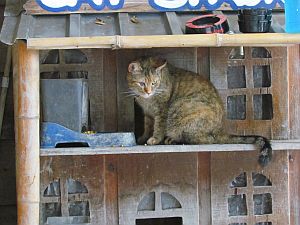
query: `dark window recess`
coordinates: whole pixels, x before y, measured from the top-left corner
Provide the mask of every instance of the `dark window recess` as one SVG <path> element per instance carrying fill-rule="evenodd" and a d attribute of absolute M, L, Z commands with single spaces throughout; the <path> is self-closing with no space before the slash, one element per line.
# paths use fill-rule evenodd
<path fill-rule="evenodd" d="M 227 70 L 227 79 L 228 87 L 229 89 L 242 88 L 246 88 L 246 79 L 245 70 L 245 66 L 229 66 Z"/>
<path fill-rule="evenodd" d="M 55 148 L 74 148 L 79 147 L 77 148 L 84 147 L 89 147 L 88 143 L 82 142 L 69 142 L 67 143 L 60 143 L 56 144 Z"/>
<path fill-rule="evenodd" d="M 43 221 L 46 222 L 48 217 L 59 217 L 63 216 L 61 214 L 61 203 L 57 203 L 59 202 L 55 203 L 43 203 L 42 206 L 42 211 Z"/>
<path fill-rule="evenodd" d="M 272 95 L 270 94 L 264 94 L 262 95 L 255 95 L 253 96 L 254 110 L 254 119 L 257 120 L 269 120 L 273 119 L 273 112 Z"/>
<path fill-rule="evenodd" d="M 272 222 L 258 222 L 260 223 L 256 223 L 255 225 L 272 225 Z"/>
<path fill-rule="evenodd" d="M 72 216 L 90 216 L 89 203 L 88 201 L 77 201 L 75 202 L 69 202 L 68 206 L 69 210 L 69 215 Z"/>
<path fill-rule="evenodd" d="M 136 225 L 182 225 L 183 223 L 183 221 L 181 217 L 173 217 L 169 218 L 157 218 L 141 219 L 137 219 L 136 221 Z"/>
<path fill-rule="evenodd" d="M 255 194 L 253 195 L 254 209 L 254 213 L 255 215 L 259 215 L 272 214 L 272 197 L 270 193 L 266 193 L 262 194 Z"/>
<path fill-rule="evenodd" d="M 68 190 L 68 194 L 86 193 L 88 193 L 88 191 L 85 185 L 84 185 L 80 182 L 71 178 L 68 178 L 67 181 Z"/>
<path fill-rule="evenodd" d="M 43 196 L 46 197 L 59 197 L 61 193 L 60 190 L 60 186 L 59 179 L 58 181 L 54 181 L 49 184 L 45 190 Z"/>
<path fill-rule="evenodd" d="M 81 51 L 77 49 L 69 49 L 64 51 L 65 63 L 68 64 L 83 64 L 88 62 L 87 56 Z"/>
<path fill-rule="evenodd" d="M 183 208 L 182 207 L 179 201 L 172 195 L 168 193 L 164 192 L 161 193 L 162 208 L 163 210 L 179 208 Z"/>
<path fill-rule="evenodd" d="M 271 54 L 266 48 L 260 47 L 253 47 L 252 50 L 252 58 L 271 58 Z"/>
<path fill-rule="evenodd" d="M 259 173 L 252 173 L 253 186 L 272 186 L 272 184 L 270 180 L 265 176 Z"/>
<path fill-rule="evenodd" d="M 40 75 L 41 79 L 59 79 L 60 77 L 60 72 L 58 71 L 55 71 L 51 72 L 41 72 Z"/>
<path fill-rule="evenodd" d="M 149 193 L 145 196 L 143 198 L 140 202 L 138 206 L 138 211 L 154 211 L 155 209 L 155 192 L 151 192 Z"/>
<path fill-rule="evenodd" d="M 231 223 L 228 225 L 247 225 L 247 223 Z"/>
<path fill-rule="evenodd" d="M 246 172 L 244 172 L 242 173 L 233 180 L 230 185 L 231 188 L 244 187 L 248 186 L 247 185 L 247 177 Z"/>
<path fill-rule="evenodd" d="M 67 78 L 71 78 L 75 79 L 73 78 L 77 79 L 75 78 L 79 79 L 81 78 L 85 79 L 88 79 L 88 72 L 86 71 L 71 71 L 67 73 Z"/>
<path fill-rule="evenodd" d="M 233 195 L 228 198 L 228 204 L 229 216 L 240 216 L 247 215 L 247 211 L 246 196 L 245 194 L 241 195 Z"/>
<path fill-rule="evenodd" d="M 245 56 L 244 47 L 235 47 L 237 48 L 233 48 L 230 53 L 229 58 L 230 59 L 245 59 Z"/>
<path fill-rule="evenodd" d="M 41 60 L 41 64 L 59 64 L 59 50 L 50 50 L 47 55 L 43 58 Z"/>
<path fill-rule="evenodd" d="M 266 65 L 262 66 L 258 65 L 254 65 L 256 66 L 253 66 L 253 78 L 254 86 L 255 88 L 264 87 L 270 87 L 271 85 L 271 72 L 270 65 Z"/>
<path fill-rule="evenodd" d="M 227 99 L 227 118 L 233 120 L 245 120 L 246 118 L 246 96 L 244 95 L 236 95 L 234 96 L 228 96 Z"/>

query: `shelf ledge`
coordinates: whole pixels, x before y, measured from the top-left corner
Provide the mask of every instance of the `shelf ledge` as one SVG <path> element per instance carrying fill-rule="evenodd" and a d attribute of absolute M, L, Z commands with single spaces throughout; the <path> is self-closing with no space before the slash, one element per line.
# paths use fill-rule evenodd
<path fill-rule="evenodd" d="M 80 37 L 41 38 L 29 38 L 27 41 L 27 47 L 30 49 L 59 49 L 82 48 L 101 48 L 124 49 L 171 47 L 210 47 L 233 46 L 284 46 L 294 44 L 300 44 L 300 34 L 276 33 L 271 33 L 231 34 L 219 34 L 206 34 L 160 35 L 136 36 L 122 36 L 118 35 L 114 36 Z"/>
<path fill-rule="evenodd" d="M 254 144 L 213 144 L 211 145 L 166 145 L 144 146 L 140 145 L 131 147 L 104 147 L 90 148 L 86 147 L 72 148 L 43 148 L 39 151 L 41 156 L 52 156 L 75 155 L 101 155 L 124 154 L 138 154 L 161 153 L 173 153 L 212 152 L 222 152 L 253 151 L 257 150 Z M 300 140 L 276 140 L 272 141 L 272 146 L 273 150 L 300 150 Z"/>

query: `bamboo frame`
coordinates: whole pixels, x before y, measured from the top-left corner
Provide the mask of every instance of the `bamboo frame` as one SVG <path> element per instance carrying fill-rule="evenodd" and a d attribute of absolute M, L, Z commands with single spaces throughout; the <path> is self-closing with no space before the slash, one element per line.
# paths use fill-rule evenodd
<path fill-rule="evenodd" d="M 40 199 L 39 194 L 40 177 L 39 132 L 39 109 L 40 105 L 39 100 L 39 51 L 33 50 L 28 50 L 24 41 L 18 41 L 15 45 L 13 55 L 14 74 L 13 78 L 14 90 L 15 127 L 16 157 L 16 177 L 18 225 L 39 225 L 39 203 Z"/>
<path fill-rule="evenodd" d="M 128 49 L 162 47 L 210 47 L 233 46 L 284 46 L 294 44 L 300 44 L 300 34 L 274 33 L 256 33 L 254 34 L 204 34 L 182 35 L 164 35 L 142 36 L 114 36 L 92 37 L 73 37 L 51 38 L 29 38 L 27 45 L 29 49 L 59 49 L 82 48 L 101 48 L 124 49 Z"/>
<path fill-rule="evenodd" d="M 40 167 L 39 134 L 39 56 L 38 49 L 44 49 L 97 48 L 140 48 L 163 47 L 201 47 L 230 46 L 261 46 L 286 45 L 300 43 L 300 34 L 236 34 L 232 35 L 226 34 L 213 34 L 209 35 L 170 35 L 148 36 L 120 36 L 98 37 L 79 37 L 57 38 L 44 38 L 28 39 L 27 45 L 24 41 L 18 41 L 14 47 L 14 90 L 16 145 L 17 194 L 18 214 L 18 225 L 39 225 L 39 193 L 40 177 L 39 173 Z M 150 153 L 177 152 L 189 152 L 196 152 L 215 151 L 217 146 L 213 145 L 206 146 L 200 146 L 161 146 L 155 146 L 155 149 L 160 148 L 156 152 L 149 146 L 138 149 L 134 152 L 131 148 L 109 148 L 106 152 L 101 148 L 86 150 L 88 149 L 60 149 L 60 152 L 50 151 L 46 154 L 46 150 L 42 149 L 41 155 L 85 155 L 106 154 Z M 274 150 L 285 149 L 300 149 L 300 140 L 293 142 L 289 142 L 273 143 Z M 248 151 L 255 150 L 254 145 L 227 145 L 226 150 L 241 150 Z M 81 151 L 86 154 L 80 154 Z M 224 145 L 220 149 L 224 149 Z"/>

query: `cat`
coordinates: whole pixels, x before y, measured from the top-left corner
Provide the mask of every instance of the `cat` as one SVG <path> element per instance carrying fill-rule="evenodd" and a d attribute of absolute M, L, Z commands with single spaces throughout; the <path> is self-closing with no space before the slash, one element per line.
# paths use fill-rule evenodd
<path fill-rule="evenodd" d="M 269 140 L 261 136 L 237 136 L 226 133 L 224 127 L 224 110 L 222 101 L 217 91 L 211 82 L 204 77 L 198 74 L 172 66 L 166 60 L 156 57 L 144 57 L 130 63 L 128 67 L 127 78 L 128 86 L 132 95 L 134 95 L 135 101 L 142 107 L 144 114 L 144 132 L 142 136 L 137 139 L 139 144 L 147 143 L 148 145 L 167 144 L 207 144 L 252 143 L 258 145 L 260 152 L 258 161 L 260 165 L 266 166 L 272 157 L 272 149 Z"/>

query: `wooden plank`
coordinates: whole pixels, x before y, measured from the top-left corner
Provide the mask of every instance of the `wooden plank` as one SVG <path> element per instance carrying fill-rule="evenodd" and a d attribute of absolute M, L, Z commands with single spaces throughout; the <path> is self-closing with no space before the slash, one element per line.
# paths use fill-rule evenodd
<path fill-rule="evenodd" d="M 209 56 L 210 52 L 209 48 L 197 48 L 197 73 L 202 75 L 209 79 L 210 77 L 210 58 Z"/>
<path fill-rule="evenodd" d="M 61 209 L 63 217 L 68 216 L 69 214 L 68 208 L 70 204 L 68 203 L 77 201 L 82 202 L 88 200 L 89 204 L 89 209 L 90 225 L 105 225 L 107 224 L 103 218 L 105 218 L 105 208 L 104 187 L 105 183 L 104 178 L 104 158 L 100 156 L 83 157 L 77 156 L 71 156 L 67 157 L 41 157 L 41 188 L 40 192 L 41 196 L 41 217 L 40 224 L 44 224 L 46 221 L 46 211 L 42 211 L 46 206 L 42 203 L 47 203 L 51 197 L 53 202 L 57 201 L 61 203 L 60 209 Z M 57 181 L 61 185 L 58 188 L 58 196 L 51 196 L 51 190 L 54 189 L 53 182 Z M 81 193 L 82 189 L 81 187 L 86 187 L 87 193 Z M 52 182 L 52 189 L 51 188 L 46 192 L 47 188 Z M 75 185 L 71 186 L 72 182 L 70 180 L 77 182 Z M 50 196 L 43 194 L 49 192 Z"/>
<path fill-rule="evenodd" d="M 300 223 L 300 179 L 299 181 L 300 173 L 300 152 L 296 151 L 290 151 L 289 154 L 289 186 L 290 206 L 290 224 L 293 225 L 299 225 Z"/>
<path fill-rule="evenodd" d="M 166 12 L 165 15 L 168 22 L 169 28 L 169 34 L 178 35 L 183 34 L 183 30 L 182 32 L 180 22 L 175 12 Z"/>
<path fill-rule="evenodd" d="M 198 196 L 199 202 L 199 224 L 204 225 L 211 225 L 211 171 L 211 163 L 210 165 L 211 159 L 211 154 L 209 153 L 199 153 L 198 156 L 198 192 L 199 198 Z"/>
<path fill-rule="evenodd" d="M 300 98 L 300 92 L 299 88 L 300 82 L 300 45 L 293 45 L 295 46 L 288 47 L 287 57 L 288 83 L 289 85 L 288 90 L 289 112 L 289 122 L 290 132 L 289 136 L 291 139 L 295 139 L 300 137 L 300 117 L 299 119 L 300 111 L 300 104 L 299 106 Z"/>
<path fill-rule="evenodd" d="M 198 225 L 199 219 L 197 180 L 197 175 L 198 171 L 197 164 L 197 154 L 188 154 L 181 153 L 170 155 L 171 154 L 153 155 L 146 156 L 144 155 L 120 156 L 119 163 L 119 203 L 120 225 L 134 225 L 137 218 L 155 218 L 178 217 L 182 217 L 183 221 L 183 225 Z M 163 198 L 163 193 L 171 194 L 180 203 L 181 207 L 179 208 L 171 204 Z M 153 193 L 151 198 L 143 199 Z M 152 209 L 143 211 L 144 207 Z"/>
<path fill-rule="evenodd" d="M 104 69 L 103 65 L 105 56 L 103 54 L 103 49 L 97 50 L 93 49 L 89 49 L 90 53 L 91 54 L 87 54 L 88 58 L 88 63 L 90 67 L 88 77 L 89 96 L 90 104 L 90 108 L 91 130 L 99 132 L 105 132 L 105 122 L 104 113 L 105 115 L 104 96 Z"/>
<path fill-rule="evenodd" d="M 234 153 L 212 153 L 211 170 L 212 181 L 211 185 L 212 197 L 212 224 L 217 225 L 221 225 L 235 223 L 240 223 L 255 224 L 259 222 L 272 222 L 272 225 L 276 225 L 289 224 L 288 177 L 288 157 L 286 151 L 278 151 L 273 154 L 273 162 L 263 168 L 258 165 L 256 152 Z M 270 196 L 269 201 L 263 200 L 254 200 L 254 196 L 263 194 Z M 242 196 L 240 201 L 228 201 L 234 197 Z M 256 178 L 255 174 L 261 174 L 259 179 Z M 271 184 L 267 185 L 268 179 Z M 265 180 L 261 178 L 264 176 Z M 241 176 L 243 174 L 246 176 Z"/>
<path fill-rule="evenodd" d="M 300 136 L 299 103 L 300 100 L 299 95 L 299 86 L 300 82 L 299 75 L 300 69 L 299 65 L 300 57 L 300 46 L 299 45 L 288 48 L 288 60 L 289 84 L 289 112 L 290 134 L 290 138 L 297 138 Z M 289 151 L 289 183 L 290 205 L 290 225 L 300 225 L 300 179 L 299 181 L 300 173 L 300 152 L 296 151 Z"/>
<path fill-rule="evenodd" d="M 128 92 L 128 87 L 126 77 L 129 63 L 138 58 L 138 56 L 139 52 L 131 50 L 125 50 L 123 51 L 118 51 L 117 54 L 117 96 L 118 118 L 118 131 L 134 131 L 134 102 L 133 97 L 129 97 L 125 94 Z"/>
<path fill-rule="evenodd" d="M 201 34 L 179 35 L 164 35 L 142 36 L 112 36 L 90 37 L 74 37 L 52 38 L 29 38 L 27 44 L 29 49 L 58 49 L 81 48 L 111 48 L 115 49 L 124 48 L 142 48 L 165 47 L 209 47 L 232 46 L 284 46 L 292 44 L 300 44 L 300 34 L 274 33 L 265 33 L 263 34 Z"/>
<path fill-rule="evenodd" d="M 104 159 L 104 183 L 105 213 L 106 225 L 118 225 L 119 223 L 118 199 L 118 156 L 105 156 Z"/>
<path fill-rule="evenodd" d="M 129 16 L 128 13 L 119 13 L 118 15 L 119 27 L 120 31 L 120 35 L 130 35 L 130 34 L 127 28 L 129 24 L 128 25 L 130 18 L 129 20 Z"/>
<path fill-rule="evenodd" d="M 103 50 L 103 73 L 104 93 L 104 130 L 107 132 L 116 132 L 118 129 L 118 119 L 117 96 L 117 70 L 116 51 L 108 50 Z"/>
<path fill-rule="evenodd" d="M 79 14 L 73 14 L 68 18 L 70 18 L 69 23 L 70 23 L 69 28 L 69 35 L 67 36 L 74 37 L 81 36 L 80 33 L 80 29 L 78 29 L 80 26 L 81 15 Z"/>
<path fill-rule="evenodd" d="M 141 154 L 158 153 L 162 153 L 199 152 L 224 152 L 257 151 L 256 145 L 248 144 L 214 144 L 210 145 L 167 145 L 145 146 L 121 147 L 108 147 L 86 148 L 42 148 L 40 151 L 41 156 L 69 155 L 92 155 L 127 154 Z M 300 140 L 272 140 L 272 148 L 274 151 L 287 150 L 300 150 Z"/>
<path fill-rule="evenodd" d="M 210 65 L 211 69 L 211 81 L 219 92 L 223 101 L 227 116 L 225 120 L 225 127 L 228 133 L 242 135 L 261 135 L 271 139 L 288 139 L 288 93 L 287 89 L 288 85 L 287 68 L 287 49 L 283 47 L 270 47 L 264 48 L 271 56 L 270 58 L 263 56 L 264 59 L 252 57 L 252 50 L 255 48 L 244 48 L 244 59 L 230 59 L 230 53 L 238 48 L 211 48 L 210 53 L 211 61 Z M 268 66 L 269 69 L 263 74 L 270 77 L 270 85 L 259 87 L 254 87 L 253 70 L 253 66 Z M 267 108 L 259 107 L 259 101 L 254 101 L 254 96 L 263 96 L 272 97 L 272 105 Z M 228 104 L 228 98 L 232 98 L 236 96 L 246 98 L 246 103 L 237 101 L 236 107 Z M 264 112 L 271 112 L 268 118 L 255 118 L 254 115 Z M 240 83 L 234 83 L 240 85 L 244 81 L 244 86 L 230 87 L 230 80 Z M 228 70 L 231 68 L 241 68 L 237 70 Z M 231 75 L 234 79 L 228 79 Z M 242 106 L 246 109 L 241 110 Z"/>

